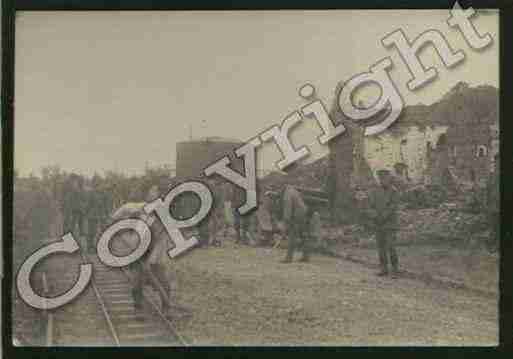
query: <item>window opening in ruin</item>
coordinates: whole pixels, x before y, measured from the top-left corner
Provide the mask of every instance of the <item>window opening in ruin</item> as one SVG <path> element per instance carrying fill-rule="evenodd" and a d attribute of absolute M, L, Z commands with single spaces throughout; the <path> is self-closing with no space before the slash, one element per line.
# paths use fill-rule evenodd
<path fill-rule="evenodd" d="M 478 158 L 481 157 L 486 157 L 487 155 L 487 147 L 484 145 L 479 145 L 478 147 L 477 154 L 476 154 Z"/>

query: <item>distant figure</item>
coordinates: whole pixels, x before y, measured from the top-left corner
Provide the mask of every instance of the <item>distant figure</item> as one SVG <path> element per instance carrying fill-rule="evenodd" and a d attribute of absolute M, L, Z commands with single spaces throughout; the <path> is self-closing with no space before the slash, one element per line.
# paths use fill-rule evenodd
<path fill-rule="evenodd" d="M 223 206 L 223 219 L 224 225 L 223 236 L 226 237 L 230 228 L 235 228 L 235 220 L 233 211 L 234 211 L 232 200 L 232 195 L 233 189 L 229 183 L 225 183 L 222 188 Z"/>
<path fill-rule="evenodd" d="M 500 159 L 497 153 L 494 158 L 495 160 L 495 171 L 490 174 L 487 189 L 487 209 L 490 226 L 490 238 L 488 243 L 488 247 L 491 252 L 497 251 L 500 241 L 500 162 L 499 164 Z"/>
<path fill-rule="evenodd" d="M 243 239 L 243 228 L 241 227 L 242 223 L 242 219 L 238 209 L 241 205 L 241 201 L 240 196 L 236 188 L 229 184 L 226 184 L 225 190 L 224 192 L 227 209 L 231 211 L 231 214 L 233 222 L 233 227 L 235 231 L 236 235 L 236 240 L 235 238 L 236 243 L 242 243 Z"/>
<path fill-rule="evenodd" d="M 323 238 L 321 236 L 322 226 L 320 214 L 318 211 L 315 211 L 312 216 L 309 226 L 309 232 L 311 239 L 311 243 L 317 243 L 320 248 L 324 248 Z"/>
<path fill-rule="evenodd" d="M 238 221 L 239 225 L 238 230 L 238 234 L 237 238 L 236 243 L 243 244 L 250 244 L 252 237 L 250 233 L 250 230 L 252 222 L 252 215 L 254 214 L 246 214 L 244 215 L 239 215 L 239 219 Z"/>
<path fill-rule="evenodd" d="M 222 239 L 224 236 L 226 227 L 226 223 L 224 219 L 224 206 L 220 205 L 214 207 L 209 215 L 209 231 L 211 235 L 210 245 L 218 247 L 222 246 Z M 221 231 L 220 229 L 224 229 Z"/>
<path fill-rule="evenodd" d="M 220 229 L 224 227 L 224 196 L 222 192 L 223 189 L 220 182 L 217 178 L 211 178 L 207 180 L 210 188 L 213 192 L 216 199 L 213 204 L 210 212 L 207 219 L 208 221 L 208 229 L 209 237 L 208 239 L 209 245 L 216 246 L 222 246 L 221 233 Z"/>
<path fill-rule="evenodd" d="M 96 244 L 96 238 L 101 224 L 104 219 L 105 209 L 103 208 L 104 204 L 102 199 L 102 195 L 100 191 L 100 178 L 95 175 L 91 181 L 91 185 L 89 189 L 86 194 L 87 198 L 87 203 L 86 214 L 88 226 L 87 234 L 88 252 L 92 254 L 95 250 Z"/>
<path fill-rule="evenodd" d="M 394 185 L 398 189 L 402 191 L 407 189 L 410 181 L 408 174 L 408 166 L 401 162 L 399 162 L 394 165 Z"/>
<path fill-rule="evenodd" d="M 221 197 L 220 203 L 214 201 L 211 209 L 206 217 L 198 224 L 199 236 L 199 242 L 197 247 L 202 248 L 200 247 L 206 248 L 211 245 L 220 245 L 219 230 L 223 220 L 223 201 Z M 221 196 L 220 191 L 220 185 L 219 181 L 213 178 L 209 178 L 205 180 L 217 200 Z"/>
<path fill-rule="evenodd" d="M 63 195 L 64 232 L 73 232 L 77 227 L 79 232 L 74 235 L 82 236 L 85 232 L 84 223 L 84 214 L 85 208 L 83 188 L 83 179 L 78 175 L 73 173 L 69 177 L 65 185 L 65 189 Z"/>
<path fill-rule="evenodd" d="M 390 171 L 386 170 L 379 170 L 377 174 L 379 181 L 379 186 L 376 187 L 370 197 L 370 209 L 368 212 L 373 227 L 375 231 L 381 270 L 377 275 L 382 276 L 389 275 L 388 264 L 390 258 L 392 270 L 392 277 L 395 278 L 398 272 L 398 258 L 395 247 L 395 241 L 398 223 L 397 213 L 398 199 L 399 195 L 393 184 L 393 180 Z"/>
<path fill-rule="evenodd" d="M 303 254 L 300 261 L 305 262 L 309 261 L 310 242 L 309 244 L 309 209 L 299 191 L 291 185 L 287 185 L 283 191 L 281 197 L 281 204 L 282 218 L 285 226 L 284 231 L 288 241 L 288 246 L 286 258 L 281 263 L 292 263 L 294 251 L 299 247 L 302 249 Z"/>
<path fill-rule="evenodd" d="M 271 245 L 273 241 L 273 223 L 271 214 L 272 208 L 272 200 L 268 195 L 264 195 L 262 199 L 262 203 L 258 207 L 256 215 L 257 216 L 258 228 L 261 236 L 260 240 L 260 244 L 267 245 Z"/>

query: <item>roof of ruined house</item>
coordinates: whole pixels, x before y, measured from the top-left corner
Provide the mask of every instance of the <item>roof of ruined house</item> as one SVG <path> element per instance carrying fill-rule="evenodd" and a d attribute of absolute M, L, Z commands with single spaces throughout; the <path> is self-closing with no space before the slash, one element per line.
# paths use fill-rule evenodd
<path fill-rule="evenodd" d="M 433 105 L 433 109 L 426 119 L 429 123 L 448 126 L 462 123 L 497 122 L 498 118 L 498 89 L 492 86 L 486 85 L 474 87 L 470 87 L 467 83 L 460 82 L 453 87 L 440 101 Z"/>
<path fill-rule="evenodd" d="M 431 105 L 418 104 L 409 106 L 405 106 L 397 121 L 388 128 L 386 132 L 393 134 L 398 134 L 412 126 L 418 126 L 422 128 L 426 126 L 449 126 L 460 120 L 465 121 L 474 114 L 480 118 L 483 118 L 487 121 L 497 119 L 498 107 L 498 89 L 491 86 L 484 86 L 470 87 L 464 83 L 458 83 L 439 101 Z M 314 187 L 319 188 L 323 187 L 325 171 L 328 166 L 328 155 L 308 164 L 302 164 L 290 169 L 286 174 L 278 172 L 272 172 L 262 179 L 262 184 L 280 186 L 286 183 L 307 187 Z M 464 112 L 460 107 L 464 107 Z"/>
<path fill-rule="evenodd" d="M 420 104 L 409 106 L 405 106 L 397 120 L 388 129 L 392 134 L 397 133 L 402 133 L 407 127 L 414 126 L 418 126 L 423 129 L 426 126 L 451 126 L 458 122 L 462 123 L 477 122 L 495 123 L 498 119 L 498 89 L 492 86 L 486 85 L 471 87 L 467 84 L 463 82 L 459 82 L 450 90 L 437 102 L 431 105 Z"/>

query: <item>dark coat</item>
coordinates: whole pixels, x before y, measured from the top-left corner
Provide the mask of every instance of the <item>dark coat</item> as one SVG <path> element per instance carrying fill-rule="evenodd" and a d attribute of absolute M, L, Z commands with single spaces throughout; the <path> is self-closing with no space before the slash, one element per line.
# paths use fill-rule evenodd
<path fill-rule="evenodd" d="M 398 230 L 398 213 L 397 213 L 399 201 L 399 194 L 393 186 L 386 189 L 379 185 L 372 193 L 369 199 L 370 215 L 373 224 L 376 230 Z"/>

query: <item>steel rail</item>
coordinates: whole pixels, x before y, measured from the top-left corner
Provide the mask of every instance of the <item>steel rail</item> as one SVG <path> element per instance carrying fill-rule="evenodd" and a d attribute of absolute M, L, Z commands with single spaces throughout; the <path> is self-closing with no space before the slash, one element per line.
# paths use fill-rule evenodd
<path fill-rule="evenodd" d="M 113 324 L 109 313 L 106 307 L 100 292 L 97 287 L 93 278 L 91 280 L 91 284 L 98 302 L 99 302 L 101 308 L 104 316 L 108 324 L 111 333 L 115 342 L 116 346 L 121 346 L 118 334 Z M 82 253 L 82 257 L 86 262 L 88 261 L 86 257 Z"/>

